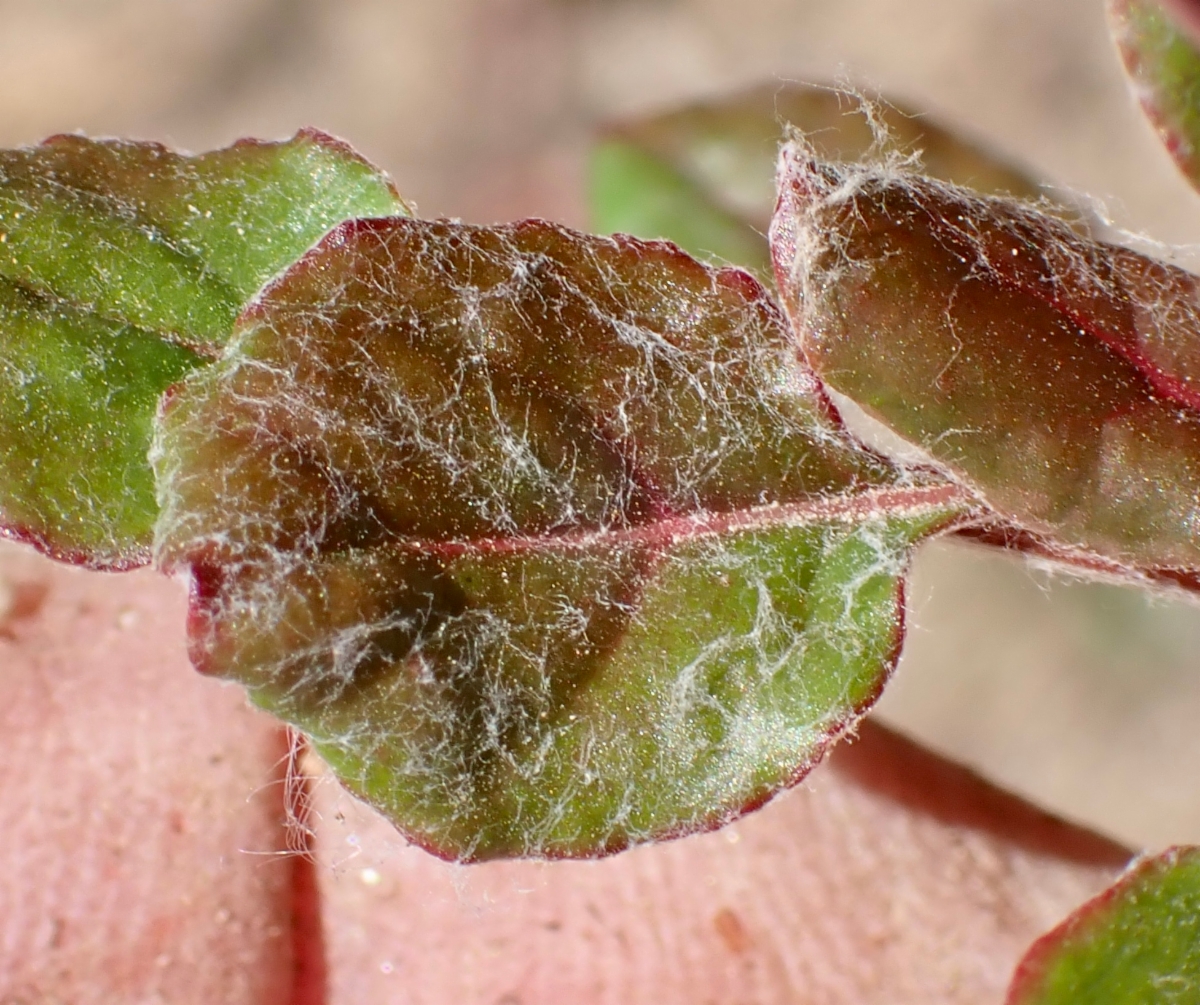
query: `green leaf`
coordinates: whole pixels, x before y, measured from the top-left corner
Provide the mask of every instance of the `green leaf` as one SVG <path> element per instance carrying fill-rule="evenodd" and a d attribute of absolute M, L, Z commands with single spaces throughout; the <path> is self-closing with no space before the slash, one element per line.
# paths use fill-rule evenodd
<path fill-rule="evenodd" d="M 1134 94 L 1165 146 L 1193 187 L 1200 187 L 1200 53 L 1193 42 L 1154 0 L 1109 0 L 1110 25 Z"/>
<path fill-rule="evenodd" d="M 1023 173 L 969 142 L 902 107 L 883 102 L 871 103 L 842 90 L 803 84 L 771 84 L 728 98 L 611 126 L 593 152 L 590 171 L 593 226 L 600 231 L 630 233 L 643 238 L 668 238 L 693 254 L 741 265 L 768 276 L 771 266 L 765 237 L 775 203 L 775 172 L 779 148 L 789 127 L 804 133 L 826 160 L 856 160 L 885 140 L 892 149 L 920 153 L 926 172 L 983 191 L 1035 197 L 1038 186 Z"/>
<path fill-rule="evenodd" d="M 1037 941 L 1018 967 L 1007 999 L 1008 1005 L 1198 1005 L 1200 1001 L 1200 848 L 1183 847 L 1137 862 L 1119 882 L 1073 914 L 1064 923 Z"/>
<path fill-rule="evenodd" d="M 96 566 L 120 568 L 147 562 L 156 510 L 147 453 L 157 401 L 167 387 L 220 352 L 242 307 L 264 283 L 293 262 L 331 227 L 350 217 L 392 215 L 404 209 L 388 179 L 347 147 L 313 130 L 281 143 L 242 141 L 229 148 L 196 156 L 181 155 L 156 144 L 56 136 L 38 147 L 0 152 L 0 526 L 4 533 L 33 541 L 50 554 Z"/>
<path fill-rule="evenodd" d="M 930 453 L 951 475 L 973 485 L 1008 526 L 999 536 L 1090 567 L 1138 577 L 1149 575 L 1197 587 L 1200 574 L 1200 311 L 1196 276 L 1126 249 L 1091 241 L 1060 220 L 1014 200 L 988 198 L 898 169 L 895 164 L 832 165 L 797 143 L 786 150 L 779 212 L 771 229 L 777 274 L 785 304 L 808 359 L 824 380 Z"/>
<path fill-rule="evenodd" d="M 901 644 L 901 581 L 913 543 L 962 517 L 969 502 L 955 485 L 895 467 L 851 441 L 802 363 L 769 295 L 744 271 L 707 269 L 669 244 L 589 237 L 537 220 L 492 229 L 399 219 L 344 224 L 270 288 L 243 317 L 226 359 L 187 378 L 164 412 L 154 454 L 162 511 L 156 534 L 157 561 L 164 570 L 192 570 L 191 654 L 201 670 L 244 682 L 256 702 L 303 728 L 350 787 L 384 810 L 410 838 L 446 857 L 583 856 L 716 825 L 794 782 L 876 697 Z"/>
<path fill-rule="evenodd" d="M 592 225 L 599 231 L 669 239 L 697 256 L 739 264 L 765 275 L 769 270 L 769 251 L 762 231 L 699 190 L 693 182 L 673 166 L 632 143 L 610 138 L 597 145 L 590 160 Z M 762 176 L 769 180 L 772 174 L 767 164 Z"/>

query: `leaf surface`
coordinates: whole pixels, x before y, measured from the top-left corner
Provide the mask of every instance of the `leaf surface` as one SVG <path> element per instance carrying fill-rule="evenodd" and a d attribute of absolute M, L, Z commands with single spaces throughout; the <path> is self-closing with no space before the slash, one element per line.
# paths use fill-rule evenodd
<path fill-rule="evenodd" d="M 148 561 L 155 509 L 152 477 L 146 457 L 158 398 L 167 387 L 220 352 L 242 307 L 264 282 L 288 266 L 334 225 L 351 216 L 398 214 L 404 208 L 387 178 L 339 142 L 312 130 L 281 143 L 242 141 L 229 148 L 196 156 L 181 155 L 157 144 L 58 136 L 37 147 L 0 152 L 0 525 L 5 533 L 32 541 L 52 555 L 102 567 L 127 567 Z"/>
<path fill-rule="evenodd" d="M 1196 276 L 1142 255 L 1082 237 L 1060 220 L 1013 200 L 985 197 L 883 164 L 831 165 L 797 143 L 787 149 L 781 173 L 780 209 L 771 229 L 776 270 L 787 309 L 810 362 L 829 385 L 849 396 L 978 490 L 1008 524 L 1033 535 L 1035 546 L 1084 565 L 1194 584 L 1200 565 L 1200 325 Z"/>
<path fill-rule="evenodd" d="M 1196 1005 L 1200 1002 L 1200 848 L 1180 847 L 1140 861 L 1112 887 L 1080 909 L 1063 923 L 1035 943 L 1017 969 L 1007 1000 L 1007 1005 Z"/>
<path fill-rule="evenodd" d="M 1200 187 L 1200 53 L 1191 37 L 1179 27 L 1158 2 L 1151 0 L 1109 0 L 1110 26 L 1134 94 L 1168 151 L 1194 187 Z"/>
<path fill-rule="evenodd" d="M 790 126 L 806 135 L 824 159 L 855 161 L 877 146 L 886 134 L 889 147 L 909 153 L 920 152 L 925 171 L 932 175 L 982 190 L 1036 197 L 1039 188 L 1026 175 L 973 144 L 901 106 L 883 102 L 872 103 L 842 90 L 805 84 L 770 84 L 727 98 L 610 126 L 592 153 L 590 186 L 594 229 L 671 240 L 695 255 L 742 265 L 764 276 L 770 275 L 769 249 L 765 240 L 775 202 L 774 176 L 779 147 Z"/>
<path fill-rule="evenodd" d="M 925 472 L 906 471 L 861 448 L 847 434 L 803 363 L 770 297 L 747 272 L 707 269 L 670 244 L 588 237 L 536 220 L 492 229 L 395 219 L 344 224 L 272 286 L 244 315 L 227 358 L 188 377 L 166 407 L 153 457 L 161 491 L 156 560 L 167 571 L 189 567 L 195 580 L 190 628 L 193 661 L 204 671 L 243 681 L 256 702 L 302 727 L 350 787 L 386 812 L 411 839 L 448 858 L 594 855 L 723 823 L 799 778 L 877 696 L 902 640 L 901 580 L 913 542 L 960 519 L 971 504 L 962 491 Z"/>

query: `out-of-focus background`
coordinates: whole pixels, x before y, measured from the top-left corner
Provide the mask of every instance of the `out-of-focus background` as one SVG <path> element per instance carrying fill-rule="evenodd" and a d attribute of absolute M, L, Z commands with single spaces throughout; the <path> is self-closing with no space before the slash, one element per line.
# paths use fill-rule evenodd
<path fill-rule="evenodd" d="M 221 146 L 243 135 L 279 137 L 311 124 L 344 137 L 391 173 L 421 213 L 486 222 L 537 214 L 586 228 L 585 158 L 592 129 L 603 120 L 651 111 L 770 80 L 845 81 L 876 89 L 976 138 L 1055 185 L 1099 196 L 1118 226 L 1176 244 L 1200 241 L 1200 200 L 1179 177 L 1130 100 L 1106 34 L 1101 0 L 236 0 L 0 0 L 0 146 L 26 144 L 63 130 L 159 139 L 192 151 Z M 1036 802 L 1137 846 L 1200 840 L 1200 606 L 1107 585 L 1083 584 L 963 545 L 944 543 L 927 548 L 917 564 L 911 597 L 914 618 L 906 656 L 878 714 L 904 731 Z"/>

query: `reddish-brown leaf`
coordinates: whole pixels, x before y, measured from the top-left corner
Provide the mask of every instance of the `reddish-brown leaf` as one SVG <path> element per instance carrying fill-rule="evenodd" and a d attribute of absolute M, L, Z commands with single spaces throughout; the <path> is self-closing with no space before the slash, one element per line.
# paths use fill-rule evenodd
<path fill-rule="evenodd" d="M 966 495 L 932 475 L 893 467 L 849 438 L 798 353 L 774 302 L 748 273 L 706 268 L 670 244 L 585 236 L 536 220 L 495 228 L 393 219 L 343 225 L 268 290 L 243 318 L 227 358 L 184 382 L 164 413 L 156 460 L 162 513 L 156 537 L 160 564 L 193 571 L 192 654 L 201 669 L 245 681 L 256 701 L 303 727 L 350 786 L 386 811 L 411 838 L 450 858 L 594 855 L 715 825 L 760 803 L 802 775 L 876 696 L 901 644 L 901 581 L 911 544 L 960 517 Z"/>
<path fill-rule="evenodd" d="M 947 471 L 975 487 L 1010 528 L 1045 549 L 1092 566 L 1193 582 L 1200 567 L 1200 338 L 1196 276 L 1134 252 L 1084 238 L 1059 219 L 1016 201 L 982 195 L 912 174 L 893 164 L 836 165 L 820 162 L 801 144 L 792 144 L 783 155 L 779 209 L 771 230 L 777 277 L 805 354 L 823 379 L 928 451 Z"/>

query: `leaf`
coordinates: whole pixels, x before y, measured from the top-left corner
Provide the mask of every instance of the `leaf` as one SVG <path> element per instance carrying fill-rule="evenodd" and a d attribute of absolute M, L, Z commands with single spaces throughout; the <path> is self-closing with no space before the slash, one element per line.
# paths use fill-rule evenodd
<path fill-rule="evenodd" d="M 796 352 L 770 296 L 744 271 L 706 269 L 669 244 L 589 237 L 537 220 L 492 229 L 395 218 L 344 224 L 265 292 L 244 315 L 226 358 L 188 377 L 166 407 L 153 454 L 162 507 L 155 545 L 161 568 L 192 571 L 191 658 L 202 671 L 243 681 L 254 701 L 303 728 L 350 787 L 388 814 L 411 839 L 447 858 L 602 855 L 634 843 L 719 825 L 797 780 L 875 698 L 899 650 L 902 577 L 913 542 L 962 518 L 970 500 L 938 478 L 897 468 L 852 442 Z"/>
<path fill-rule="evenodd" d="M 1056 218 L 1016 201 L 984 197 L 883 164 L 833 165 L 819 161 L 800 143 L 784 152 L 779 213 L 772 227 L 773 252 L 784 301 L 809 361 L 824 380 L 929 452 L 950 474 L 971 484 L 1007 523 L 1032 536 L 1033 547 L 1110 572 L 1172 579 L 1195 587 L 1200 563 L 1200 329 L 1196 276 L 1131 251 L 1089 240 Z"/>
<path fill-rule="evenodd" d="M 122 568 L 147 562 L 155 512 L 153 480 L 146 457 L 159 395 L 173 383 L 220 352 L 242 307 L 264 282 L 293 262 L 332 226 L 351 216 L 396 214 L 404 209 L 388 179 L 337 140 L 309 129 L 282 143 L 242 141 L 229 148 L 196 156 L 181 155 L 156 144 L 56 136 L 37 147 L 0 152 L 0 530 L 31 541 L 53 556 L 100 567 Z"/>
<path fill-rule="evenodd" d="M 1069 919 L 1034 943 L 1016 971 L 1007 1000 L 1008 1005 L 1195 1005 L 1200 1002 L 1200 847 L 1179 847 L 1136 863 L 1119 882 L 1075 912 Z"/>
<path fill-rule="evenodd" d="M 774 172 L 780 145 L 789 126 L 804 133 L 826 160 L 857 160 L 887 137 L 887 144 L 902 151 L 920 151 L 926 172 L 985 191 L 1036 197 L 1039 188 L 1026 175 L 969 142 L 898 105 L 867 101 L 847 91 L 813 85 L 773 83 L 727 98 L 610 126 L 591 155 L 591 198 L 593 221 L 596 230 L 670 239 L 693 254 L 742 265 L 767 276 L 770 272 L 769 252 L 765 239 L 775 202 Z"/>
<path fill-rule="evenodd" d="M 590 159 L 590 195 L 592 226 L 598 231 L 670 239 L 700 258 L 737 263 L 763 276 L 769 271 L 769 251 L 761 230 L 703 190 L 670 163 L 625 139 L 608 139 L 597 145 Z M 769 181 L 773 174 L 768 164 L 760 175 Z"/>
<path fill-rule="evenodd" d="M 1191 39 L 1154 0 L 1109 0 L 1110 26 L 1135 96 L 1169 152 L 1194 187 L 1200 187 L 1200 53 Z"/>

